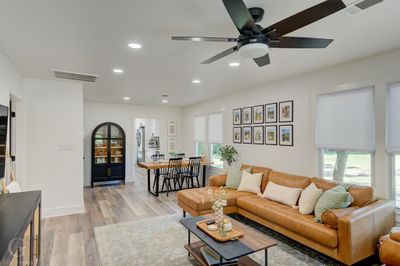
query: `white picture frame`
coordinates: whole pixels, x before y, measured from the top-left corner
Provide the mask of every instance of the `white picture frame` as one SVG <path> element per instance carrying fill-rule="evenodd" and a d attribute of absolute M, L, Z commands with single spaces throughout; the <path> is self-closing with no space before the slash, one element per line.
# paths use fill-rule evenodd
<path fill-rule="evenodd" d="M 175 122 L 170 122 L 169 121 L 167 130 L 168 136 L 176 136 L 177 134 L 177 127 Z"/>
<path fill-rule="evenodd" d="M 169 138 L 167 142 L 167 149 L 169 154 L 172 151 L 176 151 L 177 149 L 177 142 L 175 138 Z"/>

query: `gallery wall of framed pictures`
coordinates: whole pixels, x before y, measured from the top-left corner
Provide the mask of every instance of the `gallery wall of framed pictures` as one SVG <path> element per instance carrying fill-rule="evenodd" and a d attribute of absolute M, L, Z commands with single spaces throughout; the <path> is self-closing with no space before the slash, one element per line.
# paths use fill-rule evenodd
<path fill-rule="evenodd" d="M 269 145 L 292 146 L 294 145 L 294 128 L 293 124 L 294 120 L 294 100 L 290 100 L 249 107 L 245 107 L 233 109 L 233 143 L 244 144 Z"/>

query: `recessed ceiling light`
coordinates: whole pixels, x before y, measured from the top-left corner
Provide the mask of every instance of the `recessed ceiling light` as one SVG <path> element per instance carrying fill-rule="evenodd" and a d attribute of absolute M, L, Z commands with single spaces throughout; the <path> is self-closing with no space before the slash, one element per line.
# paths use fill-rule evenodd
<path fill-rule="evenodd" d="M 194 37 L 193 36 L 192 41 L 198 41 L 196 42 L 201 41 L 202 38 L 198 37 Z"/>
<path fill-rule="evenodd" d="M 133 49 L 139 49 L 143 46 L 141 44 L 137 43 L 129 43 L 128 46 Z"/>
<path fill-rule="evenodd" d="M 229 63 L 229 66 L 232 67 L 239 67 L 240 65 L 240 63 L 238 62 L 233 62 Z"/>
<path fill-rule="evenodd" d="M 122 98 L 124 99 L 122 100 L 129 101 L 131 98 L 127 96 L 126 96 Z"/>
<path fill-rule="evenodd" d="M 198 84 L 202 82 L 201 81 L 197 79 L 196 79 L 192 80 L 193 85 L 194 84 Z"/>
<path fill-rule="evenodd" d="M 118 68 L 114 68 L 113 71 L 115 73 L 119 73 L 117 74 L 124 73 L 124 71 L 123 70 Z"/>
<path fill-rule="evenodd" d="M 164 103 L 168 103 L 168 98 L 167 100 L 168 96 L 169 95 L 164 94 L 166 95 L 162 95 L 162 99 L 161 102 Z"/>

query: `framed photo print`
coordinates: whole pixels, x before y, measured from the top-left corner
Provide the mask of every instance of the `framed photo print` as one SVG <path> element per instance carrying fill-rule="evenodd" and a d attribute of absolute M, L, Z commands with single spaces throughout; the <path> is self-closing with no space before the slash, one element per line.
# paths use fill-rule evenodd
<path fill-rule="evenodd" d="M 242 128 L 240 127 L 234 127 L 233 130 L 233 143 L 242 143 Z"/>
<path fill-rule="evenodd" d="M 250 107 L 244 107 L 242 110 L 242 122 L 245 126 L 246 125 L 252 124 L 252 108 Z"/>
<path fill-rule="evenodd" d="M 177 132 L 176 131 L 176 123 L 174 122 L 169 122 L 168 125 L 168 136 L 176 136 Z"/>
<path fill-rule="evenodd" d="M 242 123 L 242 109 L 240 108 L 236 109 L 234 109 L 233 112 L 233 125 L 241 125 Z"/>
<path fill-rule="evenodd" d="M 280 125 L 279 128 L 279 145 L 282 146 L 293 146 L 293 125 Z"/>
<path fill-rule="evenodd" d="M 293 122 L 293 108 L 294 102 L 292 101 L 285 101 L 279 103 L 279 121 L 280 123 L 289 122 Z"/>
<path fill-rule="evenodd" d="M 174 138 L 169 138 L 167 142 L 168 152 L 175 151 L 176 151 L 177 147 L 176 146 L 176 139 Z"/>
<path fill-rule="evenodd" d="M 254 126 L 253 129 L 253 144 L 264 144 L 264 126 Z"/>
<path fill-rule="evenodd" d="M 253 109 L 253 123 L 256 124 L 263 124 L 264 122 L 264 105 L 260 105 L 258 106 L 254 106 Z"/>
<path fill-rule="evenodd" d="M 276 145 L 278 144 L 277 137 L 278 136 L 277 131 L 277 127 L 276 125 L 272 125 L 270 126 L 265 126 L 265 144 L 268 145 Z"/>
<path fill-rule="evenodd" d="M 265 123 L 277 123 L 278 118 L 277 117 L 277 103 L 270 103 L 265 105 Z"/>
<path fill-rule="evenodd" d="M 246 144 L 252 144 L 252 127 L 243 127 L 243 143 Z"/>

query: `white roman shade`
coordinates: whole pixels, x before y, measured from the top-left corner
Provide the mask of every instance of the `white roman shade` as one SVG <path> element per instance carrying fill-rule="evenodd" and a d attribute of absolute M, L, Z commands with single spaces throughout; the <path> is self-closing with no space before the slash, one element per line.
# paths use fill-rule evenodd
<path fill-rule="evenodd" d="M 388 118 L 387 123 L 388 121 L 387 140 L 387 148 L 388 152 L 400 152 L 400 83 L 390 84 L 388 90 Z"/>
<path fill-rule="evenodd" d="M 206 140 L 206 117 L 204 116 L 199 116 L 194 118 L 194 138 L 195 142 L 205 142 Z"/>
<path fill-rule="evenodd" d="M 365 151 L 372 152 L 375 148 L 375 123 L 374 100 L 374 88 L 365 88 L 331 93 L 318 96 L 317 100 L 316 133 L 316 144 L 318 148 L 358 151 Z"/>
<path fill-rule="evenodd" d="M 209 143 L 223 143 L 223 114 L 221 113 L 215 113 L 217 114 L 213 114 L 209 115 L 209 119 L 208 134 Z"/>

